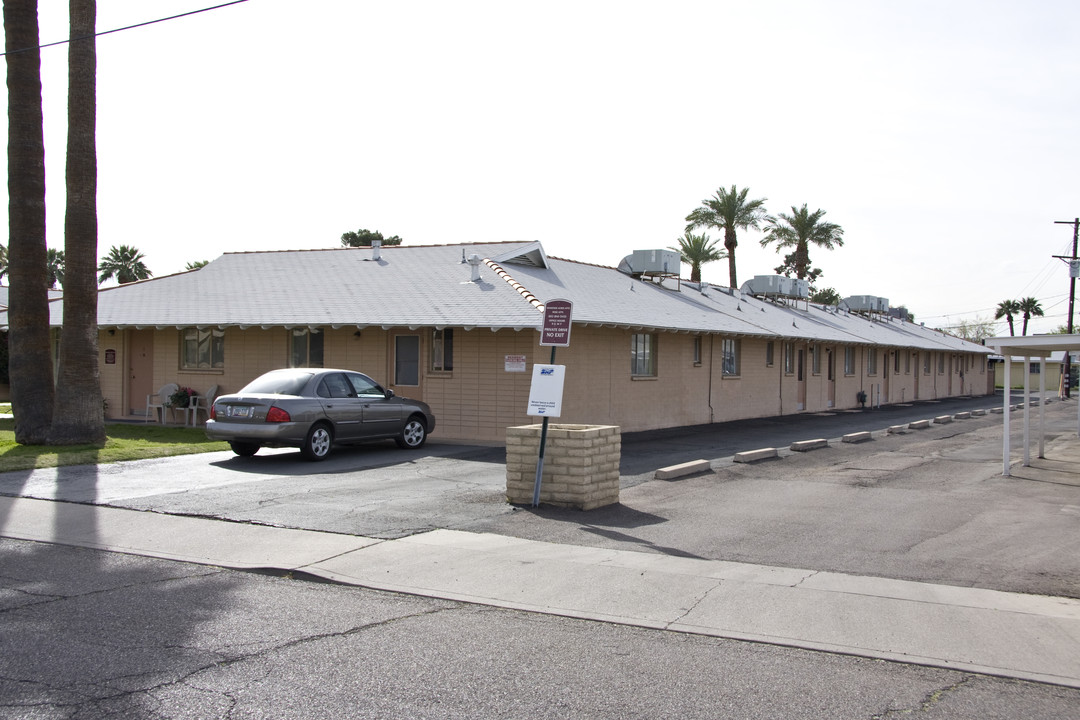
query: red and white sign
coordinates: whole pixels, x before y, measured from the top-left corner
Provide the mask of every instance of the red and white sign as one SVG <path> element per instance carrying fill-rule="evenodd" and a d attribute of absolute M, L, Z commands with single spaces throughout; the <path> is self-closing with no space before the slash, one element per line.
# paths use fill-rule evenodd
<path fill-rule="evenodd" d="M 543 325 L 539 346 L 569 347 L 572 316 L 572 304 L 569 300 L 556 299 L 546 302 L 545 307 Z"/>

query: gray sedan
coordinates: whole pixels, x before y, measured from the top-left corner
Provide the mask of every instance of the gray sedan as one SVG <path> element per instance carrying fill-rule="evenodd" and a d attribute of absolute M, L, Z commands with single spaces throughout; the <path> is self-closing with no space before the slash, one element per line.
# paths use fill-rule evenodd
<path fill-rule="evenodd" d="M 384 389 L 368 376 L 354 371 L 334 369 L 295 368 L 271 371 L 255 379 L 237 393 L 220 396 L 214 401 L 206 427 L 206 435 L 211 439 L 228 441 L 236 455 L 253 456 L 260 447 L 298 447 L 305 458 L 312 460 L 325 459 L 334 444 L 348 444 L 372 439 L 393 438 L 401 448 L 420 448 L 435 425 L 435 417 L 426 403 L 397 396 L 390 390 Z"/>

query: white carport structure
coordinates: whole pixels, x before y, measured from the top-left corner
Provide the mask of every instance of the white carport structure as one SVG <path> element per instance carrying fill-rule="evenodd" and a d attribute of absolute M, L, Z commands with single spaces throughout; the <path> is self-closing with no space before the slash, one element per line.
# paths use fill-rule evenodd
<path fill-rule="evenodd" d="M 1022 357 L 1024 361 L 1024 401 L 1023 408 L 1024 466 L 1030 466 L 1030 368 L 1033 357 L 1040 363 L 1039 384 L 1039 457 L 1044 457 L 1044 437 L 1045 433 L 1044 414 L 1045 373 L 1042 359 L 1050 357 L 1053 353 L 1080 350 L 1080 334 L 1012 337 L 998 337 L 985 340 L 985 345 L 1004 356 L 1003 476 L 1010 476 L 1010 412 L 1011 408 L 1010 385 L 1010 371 L 1013 357 Z M 1080 402 L 1078 402 L 1078 434 L 1080 434 Z"/>

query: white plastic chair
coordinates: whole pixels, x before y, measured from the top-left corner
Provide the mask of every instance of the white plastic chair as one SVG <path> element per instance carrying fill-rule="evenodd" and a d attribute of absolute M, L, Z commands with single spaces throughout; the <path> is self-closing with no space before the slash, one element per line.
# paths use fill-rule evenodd
<path fill-rule="evenodd" d="M 192 427 L 197 426 L 198 422 L 198 414 L 201 409 L 209 420 L 209 412 L 214 400 L 219 393 L 219 385 L 214 385 L 209 388 L 204 395 L 194 397 L 194 404 L 191 409 L 192 417 Z"/>
<path fill-rule="evenodd" d="M 160 420 L 161 424 L 165 424 L 165 412 L 168 407 L 168 403 L 172 394 L 178 390 L 179 386 L 175 383 L 171 383 L 165 385 L 155 393 L 147 395 L 146 406 L 146 413 L 144 418 L 144 422 L 148 421 L 151 416 L 157 418 L 158 411 L 160 411 Z"/>

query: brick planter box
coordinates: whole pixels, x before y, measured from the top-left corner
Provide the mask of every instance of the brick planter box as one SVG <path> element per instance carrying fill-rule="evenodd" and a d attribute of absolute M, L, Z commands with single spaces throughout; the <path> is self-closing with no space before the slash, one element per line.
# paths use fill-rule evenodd
<path fill-rule="evenodd" d="M 581 425 L 550 423 L 548 427 L 540 501 L 545 504 L 588 510 L 619 502 L 619 468 L 621 457 L 621 435 L 619 426 Z M 506 462 L 507 502 L 514 504 L 532 504 L 542 424 L 506 428 Z"/>

